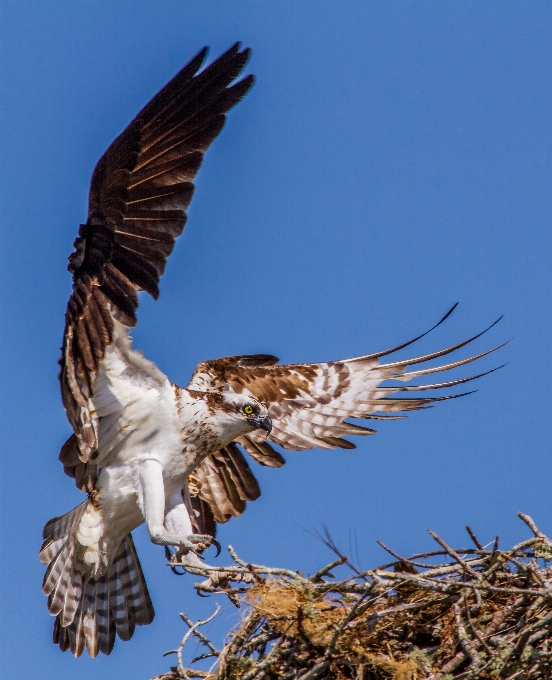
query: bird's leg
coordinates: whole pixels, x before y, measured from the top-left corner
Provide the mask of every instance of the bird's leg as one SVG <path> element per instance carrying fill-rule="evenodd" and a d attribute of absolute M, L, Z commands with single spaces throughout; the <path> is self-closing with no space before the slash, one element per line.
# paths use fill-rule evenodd
<path fill-rule="evenodd" d="M 178 523 L 178 530 L 182 525 L 182 530 L 190 532 L 186 534 L 177 533 L 165 525 L 165 497 L 161 463 L 153 457 L 142 461 L 139 471 L 138 488 L 138 501 L 147 526 L 151 541 L 157 544 L 165 546 L 173 546 L 186 553 L 203 549 L 204 543 L 206 548 L 210 543 L 210 537 L 199 535 L 194 535 L 191 530 L 191 522 L 185 506 L 181 503 L 187 516 L 187 523 Z"/>
<path fill-rule="evenodd" d="M 193 530 L 190 513 L 191 509 L 183 500 L 183 493 L 177 490 L 168 500 L 166 506 L 165 523 L 165 528 L 171 533 L 183 536 L 187 536 L 190 542 L 196 544 L 196 550 L 202 550 L 209 547 L 210 541 L 204 541 L 205 545 L 202 544 L 202 539 L 210 538 L 193 534 Z M 198 566 L 202 564 L 197 554 L 193 552 L 181 549 L 175 545 L 176 552 L 176 556 L 182 563 Z"/>
<path fill-rule="evenodd" d="M 219 557 L 221 550 L 220 543 L 216 540 L 214 536 L 209 534 L 194 534 L 194 537 L 205 546 L 201 549 L 206 549 L 214 544 L 217 550 L 215 557 Z M 189 518 L 195 517 L 190 494 L 187 478 L 181 490 L 181 496 L 188 514 Z M 194 528 L 198 529 L 197 523 Z"/>

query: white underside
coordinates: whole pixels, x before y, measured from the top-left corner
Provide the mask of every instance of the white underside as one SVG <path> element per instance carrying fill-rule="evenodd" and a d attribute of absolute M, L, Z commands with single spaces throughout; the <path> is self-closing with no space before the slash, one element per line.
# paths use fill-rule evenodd
<path fill-rule="evenodd" d="M 82 519 L 76 534 L 78 543 L 85 547 L 84 561 L 98 573 L 109 564 L 121 541 L 128 533 L 146 520 L 150 535 L 155 542 L 167 544 L 164 534 L 186 537 L 192 534 L 192 525 L 186 505 L 182 499 L 182 490 L 187 495 L 187 477 L 205 456 L 227 444 L 242 432 L 224 432 L 224 422 L 218 430 L 212 423 L 213 415 L 208 413 L 205 400 L 195 398 L 188 392 L 175 387 L 157 367 L 132 348 L 126 327 L 117 324 L 114 340 L 107 349 L 96 380 L 90 405 L 91 415 L 99 418 L 99 447 L 91 460 L 98 465 L 99 473 L 96 484 L 99 511 L 90 506 Z"/>

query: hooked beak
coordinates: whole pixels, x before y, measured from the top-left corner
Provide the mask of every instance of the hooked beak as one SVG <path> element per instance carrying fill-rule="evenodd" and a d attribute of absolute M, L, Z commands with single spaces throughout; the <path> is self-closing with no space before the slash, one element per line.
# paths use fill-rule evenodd
<path fill-rule="evenodd" d="M 272 423 L 270 418 L 271 417 L 267 416 L 262 419 L 258 418 L 254 419 L 251 419 L 252 424 L 255 424 L 256 427 L 265 430 L 269 436 L 272 429 Z"/>

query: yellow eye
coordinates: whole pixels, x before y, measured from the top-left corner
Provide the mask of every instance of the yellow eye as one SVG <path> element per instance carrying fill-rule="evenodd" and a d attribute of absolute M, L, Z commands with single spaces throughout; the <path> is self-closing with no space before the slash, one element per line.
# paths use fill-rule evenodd
<path fill-rule="evenodd" d="M 254 412 L 254 408 L 250 405 L 248 404 L 244 406 L 243 410 L 245 414 L 250 415 Z"/>

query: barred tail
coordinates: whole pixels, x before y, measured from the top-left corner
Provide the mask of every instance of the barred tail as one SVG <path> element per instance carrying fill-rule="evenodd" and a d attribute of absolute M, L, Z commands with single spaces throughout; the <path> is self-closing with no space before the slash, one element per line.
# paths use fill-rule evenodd
<path fill-rule="evenodd" d="M 96 579 L 86 577 L 77 555 L 74 536 L 81 519 L 88 507 L 88 500 L 65 515 L 49 521 L 44 530 L 45 541 L 40 552 L 40 560 L 48 566 L 43 583 L 43 590 L 48 597 L 48 611 L 56 617 L 53 634 L 53 640 L 63 652 L 69 649 L 77 657 L 81 655 L 86 645 L 90 657 L 96 657 L 99 652 L 110 654 L 113 648 L 116 634 L 123 640 L 130 640 L 137 625 L 145 625 L 151 623 L 154 617 L 154 611 L 136 551 L 130 533 L 123 539 L 112 562 L 103 575 Z"/>

